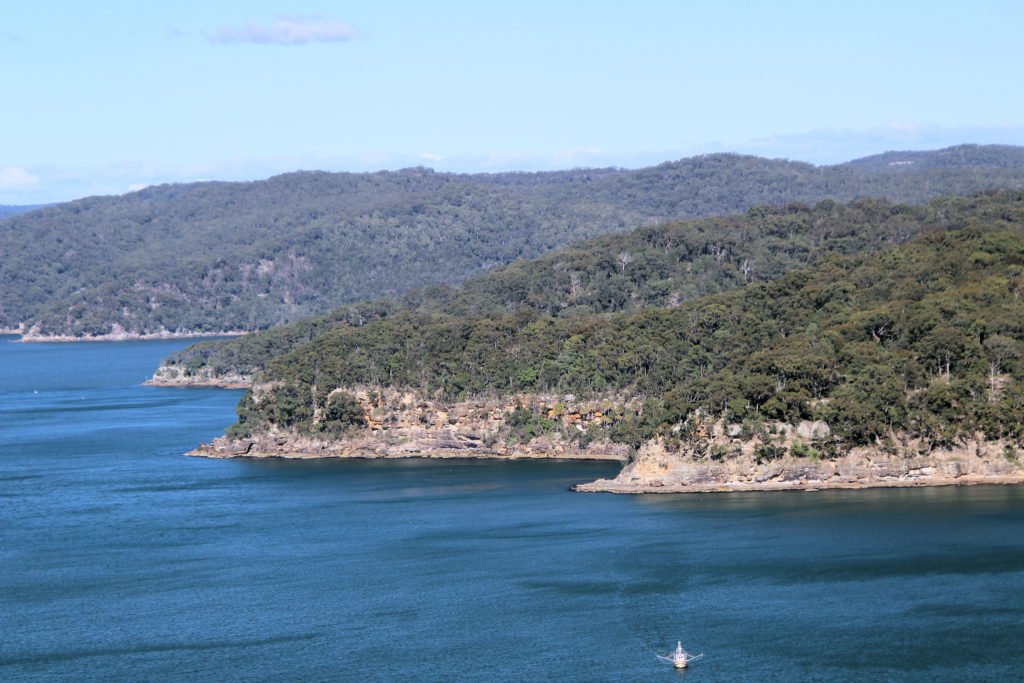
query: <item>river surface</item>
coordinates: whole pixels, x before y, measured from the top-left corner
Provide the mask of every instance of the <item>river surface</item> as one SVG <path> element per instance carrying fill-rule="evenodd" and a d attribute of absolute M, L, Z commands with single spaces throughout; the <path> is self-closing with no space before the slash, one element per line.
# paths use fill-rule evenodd
<path fill-rule="evenodd" d="M 616 464 L 575 462 L 211 460 L 181 456 L 195 444 L 218 435 L 232 420 L 239 391 L 140 387 L 161 359 L 188 342 L 162 342 L 0 345 L 0 680 L 395 680 L 980 681 L 1022 680 L 1024 661 L 1024 489 L 1013 486 L 648 496 L 570 493 L 571 484 L 615 474 Z M 677 642 L 705 656 L 682 673 L 654 657 Z"/>

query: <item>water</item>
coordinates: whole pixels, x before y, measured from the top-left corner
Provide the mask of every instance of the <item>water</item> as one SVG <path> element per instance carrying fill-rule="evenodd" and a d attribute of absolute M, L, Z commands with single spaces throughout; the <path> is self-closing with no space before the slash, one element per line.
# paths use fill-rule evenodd
<path fill-rule="evenodd" d="M 158 361 L 184 341 L 61 345 L 0 344 L 0 680 L 679 680 L 698 681 L 1021 680 L 1024 657 L 1024 489 L 1004 487 L 638 497 L 569 493 L 570 484 L 613 474 L 616 466 L 601 463 L 450 461 L 218 461 L 180 456 L 230 423 L 239 392 L 210 389 L 165 389 L 139 386 Z M 654 658 L 680 641 L 706 656 L 683 673 Z"/>

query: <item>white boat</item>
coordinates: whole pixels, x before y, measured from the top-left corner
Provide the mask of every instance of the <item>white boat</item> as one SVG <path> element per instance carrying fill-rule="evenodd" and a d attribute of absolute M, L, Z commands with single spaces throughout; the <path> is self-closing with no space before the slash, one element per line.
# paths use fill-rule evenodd
<path fill-rule="evenodd" d="M 678 641 L 675 651 L 665 655 L 656 655 L 661 659 L 671 662 L 675 668 L 686 668 L 690 662 L 702 657 L 703 653 L 696 655 L 691 654 L 684 650 L 681 645 L 681 641 Z"/>

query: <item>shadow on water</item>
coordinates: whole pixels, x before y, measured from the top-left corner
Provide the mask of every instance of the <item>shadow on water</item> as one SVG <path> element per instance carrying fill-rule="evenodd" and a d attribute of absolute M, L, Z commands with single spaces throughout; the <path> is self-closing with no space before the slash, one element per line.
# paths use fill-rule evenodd
<path fill-rule="evenodd" d="M 964 514 L 984 514 L 987 509 L 1004 511 L 1007 505 L 1019 508 L 1024 514 L 1024 487 L 1008 485 L 883 488 L 844 490 L 749 492 L 641 495 L 636 497 L 643 505 L 672 514 L 683 512 L 704 512 L 747 513 L 752 516 L 819 517 L 832 515 L 844 517 L 850 514 L 888 518 L 930 517 L 936 514 L 946 517 L 959 517 Z"/>
<path fill-rule="evenodd" d="M 218 641 L 198 643 L 163 643 L 141 644 L 132 647 L 80 650 L 7 658 L 0 658 L 0 667 L 7 665 L 32 664 L 77 660 L 86 658 L 120 656 L 137 656 L 142 654 L 160 652 L 193 652 L 239 648 L 259 647 L 276 644 L 312 640 L 322 636 L 322 634 L 313 633 L 261 639 Z"/>

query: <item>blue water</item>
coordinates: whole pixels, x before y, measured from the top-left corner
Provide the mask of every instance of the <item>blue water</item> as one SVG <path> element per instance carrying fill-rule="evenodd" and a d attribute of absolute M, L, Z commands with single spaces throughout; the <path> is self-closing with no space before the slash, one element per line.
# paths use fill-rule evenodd
<path fill-rule="evenodd" d="M 194 444 L 218 435 L 230 421 L 240 392 L 211 389 L 165 389 L 139 386 L 160 359 L 186 343 L 178 341 L 63 345 L 0 344 L 0 680 L 681 680 L 692 681 L 1021 680 L 1024 663 L 1024 488 L 1001 487 L 637 497 L 570 493 L 570 484 L 614 473 L 616 466 L 602 463 L 454 461 L 228 461 L 181 457 Z M 706 656 L 681 673 L 654 657 L 677 642 Z"/>

